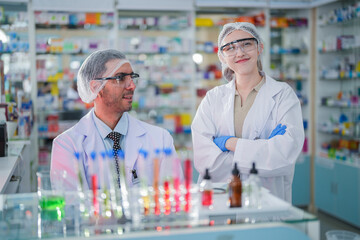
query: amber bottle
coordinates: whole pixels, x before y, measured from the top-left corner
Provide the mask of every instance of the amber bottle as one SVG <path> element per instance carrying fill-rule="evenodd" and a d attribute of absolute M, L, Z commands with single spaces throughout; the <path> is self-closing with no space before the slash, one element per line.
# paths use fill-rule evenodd
<path fill-rule="evenodd" d="M 206 169 L 206 172 L 202 182 L 200 184 L 200 191 L 202 195 L 202 206 L 211 206 L 213 202 L 213 191 L 212 187 L 211 178 L 209 173 L 209 169 Z"/>
<path fill-rule="evenodd" d="M 232 178 L 229 184 L 229 203 L 230 207 L 241 207 L 242 205 L 242 183 L 240 177 L 240 172 L 237 167 L 237 163 L 236 162 L 232 171 Z"/>

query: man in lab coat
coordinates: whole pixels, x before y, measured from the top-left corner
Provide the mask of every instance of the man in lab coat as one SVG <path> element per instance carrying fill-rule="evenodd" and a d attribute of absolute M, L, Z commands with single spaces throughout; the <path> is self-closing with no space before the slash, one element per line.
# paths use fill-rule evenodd
<path fill-rule="evenodd" d="M 82 101 L 89 103 L 94 102 L 94 108 L 74 126 L 54 139 L 52 148 L 50 173 L 53 188 L 61 188 L 55 184 L 60 172 L 66 172 L 66 176 L 62 187 L 66 190 L 76 190 L 79 183 L 77 174 L 75 152 L 80 153 L 78 164 L 83 181 L 83 189 L 89 189 L 91 185 L 90 175 L 104 176 L 106 164 L 98 164 L 103 160 L 99 153 L 115 149 L 114 141 L 120 140 L 117 144 L 123 151 L 125 155 L 125 163 L 126 181 L 129 186 L 136 185 L 141 177 L 147 177 L 148 183 L 152 184 L 153 173 L 152 162 L 156 149 L 170 148 L 175 153 L 172 137 L 169 132 L 163 129 L 138 120 L 127 113 L 132 107 L 133 96 L 139 75 L 134 73 L 130 63 L 122 53 L 116 50 L 109 49 L 94 52 L 86 58 L 79 70 L 77 78 L 78 91 Z M 179 168 L 182 175 L 180 162 L 172 164 L 160 158 L 160 180 L 173 172 L 173 168 Z M 138 165 L 139 149 L 147 150 L 149 154 L 146 163 L 146 176 L 139 176 Z M 98 154 L 94 164 L 91 160 L 91 152 Z M 118 166 L 115 160 L 110 163 L 115 170 Z M 117 133 L 116 138 L 111 138 L 109 134 Z"/>
<path fill-rule="evenodd" d="M 288 84 L 276 81 L 262 71 L 261 56 L 264 45 L 255 26 L 250 23 L 240 22 L 225 24 L 219 35 L 218 42 L 218 55 L 221 62 L 224 77 L 229 83 L 214 88 L 207 92 L 198 109 L 192 124 L 192 132 L 194 151 L 194 163 L 197 170 L 203 175 L 208 167 L 213 182 L 227 182 L 231 175 L 231 171 L 235 162 L 240 169 L 242 180 L 247 178 L 253 162 L 256 164 L 263 187 L 267 188 L 276 196 L 291 203 L 292 185 L 296 160 L 300 153 L 304 142 L 304 133 L 301 106 L 296 94 Z"/>

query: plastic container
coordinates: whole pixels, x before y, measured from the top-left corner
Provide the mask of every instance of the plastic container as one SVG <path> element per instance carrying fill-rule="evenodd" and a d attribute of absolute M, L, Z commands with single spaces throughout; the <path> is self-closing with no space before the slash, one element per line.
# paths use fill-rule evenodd
<path fill-rule="evenodd" d="M 326 239 L 329 240 L 360 240 L 360 235 L 357 234 L 349 231 L 339 230 L 332 230 L 327 232 L 326 233 Z"/>

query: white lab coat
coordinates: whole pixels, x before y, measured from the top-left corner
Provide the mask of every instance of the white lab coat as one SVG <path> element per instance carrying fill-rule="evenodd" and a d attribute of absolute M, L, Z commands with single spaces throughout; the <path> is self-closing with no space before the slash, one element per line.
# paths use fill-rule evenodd
<path fill-rule="evenodd" d="M 205 168 L 209 168 L 213 182 L 227 182 L 231 176 L 231 171 L 236 161 L 242 175 L 242 180 L 247 178 L 253 162 L 256 163 L 263 186 L 267 188 L 275 195 L 291 203 L 293 177 L 296 160 L 302 149 L 304 141 L 304 135 L 303 122 L 300 102 L 292 89 L 288 84 L 276 81 L 267 75 L 266 80 L 257 95 L 255 100 L 244 121 L 242 133 L 242 138 L 238 139 L 235 151 L 222 152 L 213 141 L 213 137 L 226 136 L 234 136 L 234 98 L 236 89 L 234 81 L 217 87 L 207 92 L 198 109 L 192 124 L 192 133 L 194 152 L 194 164 L 201 177 L 205 172 Z M 280 123 L 287 126 L 286 133 L 268 139 L 273 129 Z"/>
<path fill-rule="evenodd" d="M 89 173 L 89 161 L 91 161 L 90 154 L 93 150 L 97 153 L 100 159 L 99 153 L 105 150 L 104 142 L 96 128 L 91 111 L 81 119 L 77 124 L 54 139 L 52 148 L 50 173 L 53 188 L 60 188 L 53 183 L 56 179 L 56 174 L 65 169 L 67 176 L 63 185 L 65 190 L 76 190 L 78 179 L 75 170 L 75 161 L 74 152 L 82 153 L 79 161 L 83 179 L 87 180 L 83 185 L 84 189 L 89 189 L 90 184 Z M 126 137 L 124 153 L 125 155 L 125 166 L 127 185 L 131 186 L 138 182 L 138 179 L 134 179 L 132 172 L 133 168 L 137 170 L 137 160 L 139 156 L 138 150 L 141 148 L 148 151 L 149 153 L 146 169 L 148 176 L 149 184 L 152 184 L 153 174 L 152 161 L 155 155 L 154 150 L 157 148 L 162 149 L 167 148 L 171 148 L 174 154 L 176 155 L 175 149 L 173 144 L 173 140 L 169 132 L 159 127 L 148 124 L 128 115 L 128 131 Z M 173 165 L 162 157 L 160 160 L 160 180 L 164 177 L 173 175 Z M 183 174 L 181 168 L 180 161 L 177 167 L 180 172 L 180 178 L 183 179 Z M 99 169 L 98 165 L 94 168 L 99 178 Z M 140 175 L 139 170 L 136 175 Z"/>

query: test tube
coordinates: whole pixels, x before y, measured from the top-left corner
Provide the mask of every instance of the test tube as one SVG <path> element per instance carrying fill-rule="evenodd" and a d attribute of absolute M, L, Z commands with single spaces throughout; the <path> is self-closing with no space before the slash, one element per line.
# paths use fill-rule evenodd
<path fill-rule="evenodd" d="M 185 212 L 189 212 L 191 208 L 191 191 L 192 173 L 192 163 L 189 157 L 188 159 L 188 156 L 184 162 L 185 176 L 185 186 L 186 190 L 185 199 L 185 206 L 184 210 Z"/>
<path fill-rule="evenodd" d="M 159 164 L 161 151 L 159 150 L 161 149 L 155 149 L 155 156 L 153 162 L 153 179 L 154 197 L 154 204 L 155 202 L 154 213 L 156 215 L 160 215 L 161 211 L 160 211 L 159 192 L 159 174 L 160 168 Z"/>
<path fill-rule="evenodd" d="M 100 185 L 100 189 L 102 189 L 103 193 L 101 196 L 102 196 L 104 202 L 105 212 L 105 217 L 111 217 L 110 194 L 109 189 L 108 191 L 107 186 L 105 178 L 106 174 L 105 173 L 105 166 L 107 166 L 106 162 L 106 155 L 107 155 L 105 151 L 101 151 L 100 154 L 102 158 L 103 159 L 99 161 L 99 171 Z"/>
<path fill-rule="evenodd" d="M 99 204 L 97 198 L 97 191 L 98 183 L 97 176 L 95 173 L 96 154 L 93 150 L 90 155 L 92 161 L 89 162 L 93 162 L 92 163 L 90 167 L 91 177 L 92 188 L 93 196 L 93 200 L 94 216 L 97 217 L 99 216 Z"/>
<path fill-rule="evenodd" d="M 120 175 L 120 183 L 121 197 L 122 201 L 121 201 L 123 212 L 123 217 L 130 219 L 130 206 L 128 198 L 128 194 L 126 177 L 125 164 L 125 156 L 123 151 L 122 150 L 118 150 L 119 167 Z"/>
<path fill-rule="evenodd" d="M 148 191 L 148 181 L 145 166 L 148 153 L 146 150 L 140 148 L 139 153 L 138 166 L 140 182 L 140 194 L 142 198 L 144 205 L 144 215 L 148 215 L 150 210 L 150 201 Z"/>
<path fill-rule="evenodd" d="M 171 186 L 170 186 L 172 178 L 171 177 L 167 172 L 163 182 L 164 186 L 164 200 L 165 204 L 164 208 L 164 213 L 165 215 L 169 215 L 171 212 L 171 201 L 170 203 Z M 171 160 L 172 149 L 170 148 L 166 148 L 164 149 L 165 157 L 165 164 L 169 164 L 171 167 L 171 168 L 168 169 L 172 169 L 172 159 Z"/>
<path fill-rule="evenodd" d="M 75 152 L 74 155 L 76 159 L 75 165 L 76 171 L 76 172 L 78 179 L 77 190 L 80 192 L 84 191 L 83 190 L 83 181 L 81 172 L 79 164 L 80 160 L 80 154 L 79 152 Z"/>
<path fill-rule="evenodd" d="M 180 212 L 181 208 L 180 198 L 181 194 L 180 189 L 180 165 L 181 167 L 180 159 L 174 155 L 171 159 L 172 159 L 173 163 L 172 165 L 173 167 L 173 173 L 174 179 L 173 183 L 175 192 L 174 196 L 175 204 L 175 213 Z"/>
<path fill-rule="evenodd" d="M 109 160 L 105 161 L 106 165 L 106 169 L 104 173 L 105 176 L 107 176 L 107 178 L 109 185 L 109 190 L 110 194 L 111 202 L 112 209 L 117 211 L 117 215 L 121 215 L 118 213 L 121 212 L 120 209 L 118 209 L 117 201 L 116 192 L 118 188 L 117 180 L 117 173 L 115 176 L 115 171 L 113 165 L 114 156 L 112 150 L 108 150 L 110 151 L 105 152 Z"/>

